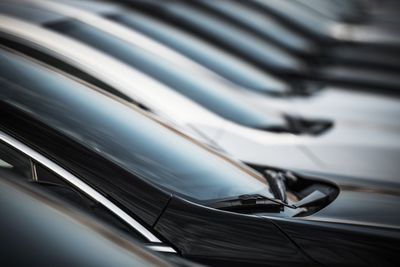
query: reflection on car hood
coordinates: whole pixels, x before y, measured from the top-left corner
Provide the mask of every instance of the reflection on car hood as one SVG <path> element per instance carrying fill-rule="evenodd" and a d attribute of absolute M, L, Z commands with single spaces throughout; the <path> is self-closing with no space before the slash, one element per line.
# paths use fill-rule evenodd
<path fill-rule="evenodd" d="M 400 229 L 400 219 L 398 203 L 400 202 L 400 179 L 390 181 L 379 179 L 375 180 L 341 176 L 327 176 L 329 180 L 339 185 L 340 192 L 336 199 L 329 205 L 320 211 L 308 217 L 309 220 L 324 221 L 339 223 L 361 225 L 368 226 Z"/>
<path fill-rule="evenodd" d="M 272 133 L 264 131 L 234 127 L 230 124 L 225 128 L 225 132 L 219 136 L 217 142 L 226 152 L 247 163 L 258 165 L 300 170 L 321 172 L 331 174 L 360 177 L 367 179 L 378 179 L 390 181 L 397 181 L 400 168 L 397 162 L 400 157 L 400 136 L 397 130 L 376 128 L 372 126 L 353 125 L 336 123 L 333 128 L 321 135 L 317 136 L 282 134 Z"/>

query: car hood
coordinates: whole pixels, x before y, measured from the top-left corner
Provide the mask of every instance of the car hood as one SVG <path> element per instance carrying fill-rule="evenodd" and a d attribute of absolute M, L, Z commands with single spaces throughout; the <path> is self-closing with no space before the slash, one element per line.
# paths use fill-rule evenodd
<path fill-rule="evenodd" d="M 396 130 L 367 126 L 336 123 L 333 128 L 323 134 L 315 136 L 275 133 L 242 127 L 230 124 L 226 124 L 224 131 L 214 141 L 229 154 L 238 159 L 249 164 L 307 171 L 314 171 L 332 175 L 354 176 L 372 180 L 378 179 L 386 181 L 397 181 L 400 170 L 398 162 L 400 155 L 400 133 Z"/>
<path fill-rule="evenodd" d="M 275 218 L 274 220 L 298 246 L 302 248 L 305 253 L 318 262 L 326 266 L 399 266 L 400 220 L 398 205 L 400 198 L 400 181 L 384 181 L 378 178 L 374 180 L 355 177 L 326 175 L 322 173 L 305 174 L 301 174 L 310 177 L 314 176 L 328 180 L 338 185 L 340 190 L 338 196 L 328 205 L 310 216 L 279 219 Z"/>
<path fill-rule="evenodd" d="M 339 187 L 339 193 L 335 200 L 323 209 L 312 215 L 304 218 L 307 220 L 338 223 L 365 226 L 389 228 L 400 230 L 400 219 L 398 203 L 400 203 L 400 177 L 396 180 L 368 179 L 355 177 L 341 176 L 329 176 L 324 176 Z"/>
<path fill-rule="evenodd" d="M 359 90 L 354 90 L 337 87 L 326 87 L 306 97 L 275 98 L 266 96 L 260 97 L 259 94 L 252 92 L 242 92 L 242 98 L 261 109 L 272 108 L 283 113 L 294 114 L 308 118 L 320 118 L 354 124 L 370 125 L 375 127 L 400 129 L 400 122 L 398 119 L 400 112 L 399 98 L 387 95 Z"/>

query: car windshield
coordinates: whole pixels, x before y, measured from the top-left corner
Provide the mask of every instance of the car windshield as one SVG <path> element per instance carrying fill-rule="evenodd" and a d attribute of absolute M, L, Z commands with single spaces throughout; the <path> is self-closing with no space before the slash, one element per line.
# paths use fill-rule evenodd
<path fill-rule="evenodd" d="M 180 52 L 211 69 L 231 81 L 249 89 L 269 93 L 284 93 L 290 90 L 288 85 L 281 81 L 261 71 L 255 67 L 238 58 L 227 53 L 223 50 L 211 45 L 204 41 L 171 25 L 164 23 L 142 13 L 131 10 L 127 11 L 119 10 L 120 11 L 110 12 L 104 15 L 108 18 L 138 31 L 142 32 Z"/>
<path fill-rule="evenodd" d="M 92 151 L 117 164 L 131 173 L 165 189 L 196 200 L 209 200 L 230 197 L 257 192 L 270 195 L 268 185 L 263 178 L 242 165 L 235 162 L 212 151 L 188 138 L 172 128 L 167 127 L 144 113 L 123 104 L 98 92 L 34 63 L 0 49 L 0 100 L 21 110 L 88 148 Z"/>
<path fill-rule="evenodd" d="M 74 20 L 70 20 L 46 25 L 51 29 L 55 30 L 92 46 L 111 55 L 135 68 L 136 68 L 157 79 L 175 90 L 224 118 L 248 127 L 263 129 L 268 127 L 271 123 L 266 114 L 249 104 L 241 100 L 239 96 L 225 87 L 225 83 L 213 82 L 205 78 L 197 77 L 195 73 L 191 74 L 187 71 L 178 67 L 172 62 L 165 60 L 154 54 L 131 44 L 103 31 L 84 23 Z"/>
<path fill-rule="evenodd" d="M 304 52 L 308 52 L 313 48 L 311 43 L 304 37 L 302 35 L 291 29 L 272 16 L 268 16 L 257 8 L 253 8 L 247 1 L 216 1 L 200 0 L 201 4 L 230 18 L 234 21 L 240 22 L 240 24 L 245 25 L 253 30 L 255 30 L 262 35 L 276 40 L 292 49 Z M 264 26 L 268 24 L 268 28 Z"/>
<path fill-rule="evenodd" d="M 216 40 L 216 42 L 229 47 L 234 47 L 235 50 L 257 62 L 261 61 L 266 63 L 274 68 L 292 71 L 301 71 L 305 67 L 304 62 L 293 56 L 281 48 L 241 28 L 236 26 L 232 23 L 226 22 L 223 18 L 193 7 L 185 1 L 174 2 L 158 1 L 165 12 L 185 27 L 189 26 L 194 28 L 202 34 L 206 35 L 205 38 Z"/>
<path fill-rule="evenodd" d="M 332 26 L 331 21 L 327 20 L 322 17 L 314 15 L 312 9 L 303 8 L 295 3 L 297 1 L 277 0 L 271 0 L 267 1 L 261 0 L 251 0 L 256 3 L 262 8 L 268 10 L 273 13 L 283 17 L 303 27 L 307 30 L 319 36 L 324 37 L 331 34 L 333 29 L 331 28 Z"/>

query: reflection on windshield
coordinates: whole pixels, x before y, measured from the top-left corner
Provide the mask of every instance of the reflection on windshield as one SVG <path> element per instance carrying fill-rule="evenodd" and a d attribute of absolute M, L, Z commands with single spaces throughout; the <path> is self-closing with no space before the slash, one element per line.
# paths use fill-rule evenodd
<path fill-rule="evenodd" d="M 97 92 L 42 67 L 0 50 L 0 99 L 28 113 L 41 121 L 73 138 L 83 145 L 140 177 L 150 182 L 180 194 L 199 200 L 205 200 L 223 198 L 258 192 L 267 192 L 268 188 L 265 180 L 230 160 L 212 152 L 184 137 L 178 132 L 164 126 L 149 117 Z"/>
<path fill-rule="evenodd" d="M 289 86 L 282 81 L 263 72 L 242 60 L 235 57 L 227 53 L 223 50 L 213 46 L 192 35 L 178 29 L 172 26 L 138 12 L 130 11 L 110 14 L 106 14 L 108 18 L 126 26 L 142 32 L 173 48 L 218 73 L 229 80 L 246 88 L 267 93 L 284 93 L 289 90 Z"/>
<path fill-rule="evenodd" d="M 257 36 L 223 20 L 219 17 L 203 11 L 199 9 L 194 8 L 182 1 L 178 3 L 168 4 L 163 6 L 165 12 L 168 12 L 169 15 L 179 19 L 179 23 L 183 24 L 187 24 L 205 33 L 209 36 L 228 46 L 232 47 L 249 57 L 259 62 L 261 61 L 270 65 L 278 69 L 284 69 L 292 71 L 300 71 L 305 67 L 303 62 L 282 49 L 278 46 L 272 44 Z"/>
<path fill-rule="evenodd" d="M 176 66 L 171 67 L 175 63 L 164 60 L 153 54 L 104 32 L 93 27 L 78 21 L 71 20 L 46 26 L 52 29 L 60 32 L 84 42 L 117 58 L 122 61 L 152 76 L 200 104 L 212 111 L 227 119 L 246 126 L 256 128 L 265 128 L 270 124 L 264 113 L 241 101 L 236 94 L 230 94 L 222 84 L 214 82 L 208 79 L 202 79 L 195 76 L 197 75 L 190 75 L 183 70 Z"/>

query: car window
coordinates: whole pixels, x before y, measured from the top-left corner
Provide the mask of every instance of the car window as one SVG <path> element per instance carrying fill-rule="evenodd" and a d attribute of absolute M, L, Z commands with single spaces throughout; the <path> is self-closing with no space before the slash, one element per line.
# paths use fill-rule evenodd
<path fill-rule="evenodd" d="M 195 142 L 174 129 L 159 123 L 147 115 L 65 77 L 34 63 L 0 49 L 0 100 L 19 109 L 92 151 L 128 171 L 135 176 L 128 176 L 124 179 L 140 178 L 175 193 L 199 200 L 206 200 L 223 198 L 259 192 L 270 195 L 267 183 L 263 178 L 240 164 L 222 156 L 200 144 Z M 123 182 L 130 184 L 130 180 Z"/>
<path fill-rule="evenodd" d="M 21 5 L 13 3 L 14 1 L 9 2 L 1 1 L 0 4 L 0 9 L 1 13 L 8 14 L 12 16 L 20 17 L 28 21 L 31 21 L 35 23 L 45 23 L 51 21 L 62 19 L 63 16 L 57 14 L 53 12 L 46 11 L 46 10 L 26 5 Z"/>
<path fill-rule="evenodd" d="M 16 176 L 20 177 L 28 181 L 32 179 L 32 172 L 30 158 L 23 155 L 4 143 L 0 143 L 0 172 L 7 174 L 12 174 Z"/>
<path fill-rule="evenodd" d="M 171 62 L 165 60 L 154 54 L 144 50 L 118 38 L 84 23 L 74 20 L 69 20 L 46 25 L 47 27 L 56 31 L 60 32 L 107 53 L 157 79 L 182 94 L 224 118 L 249 127 L 258 128 L 266 128 L 269 124 L 268 116 L 263 112 L 245 102 L 239 98 L 237 94 L 230 94 L 222 84 L 211 82 L 210 80 L 198 77 L 194 74 L 189 74 Z"/>
<path fill-rule="evenodd" d="M 261 71 L 255 67 L 217 47 L 210 44 L 190 34 L 156 19 L 138 12 L 130 10 L 129 12 L 108 13 L 104 15 L 109 19 L 113 20 L 126 26 L 142 32 L 182 53 L 210 69 L 218 73 L 231 81 L 249 89 L 269 93 L 285 93 L 289 86 L 282 81 L 267 74 Z"/>
<path fill-rule="evenodd" d="M 226 47 L 229 47 L 239 53 L 248 57 L 253 61 L 266 63 L 271 66 L 277 69 L 293 71 L 300 71 L 305 67 L 303 62 L 280 47 L 273 44 L 235 25 L 226 21 L 220 16 L 214 15 L 201 9 L 197 9 L 188 4 L 184 1 L 181 1 L 168 4 L 163 3 L 163 12 L 176 19 L 183 28 L 188 27 L 194 29 L 206 38 Z"/>
<path fill-rule="evenodd" d="M 127 226 L 127 225 L 105 208 L 79 191 L 79 189 L 75 188 L 56 174 L 41 164 L 36 162 L 26 155 L 5 143 L 0 142 L 0 174 L 7 177 L 9 176 L 21 178 L 32 185 L 34 185 L 56 197 L 56 198 L 64 201 L 84 212 L 92 215 L 98 219 L 111 225 L 139 240 L 146 241 L 143 236 Z"/>

